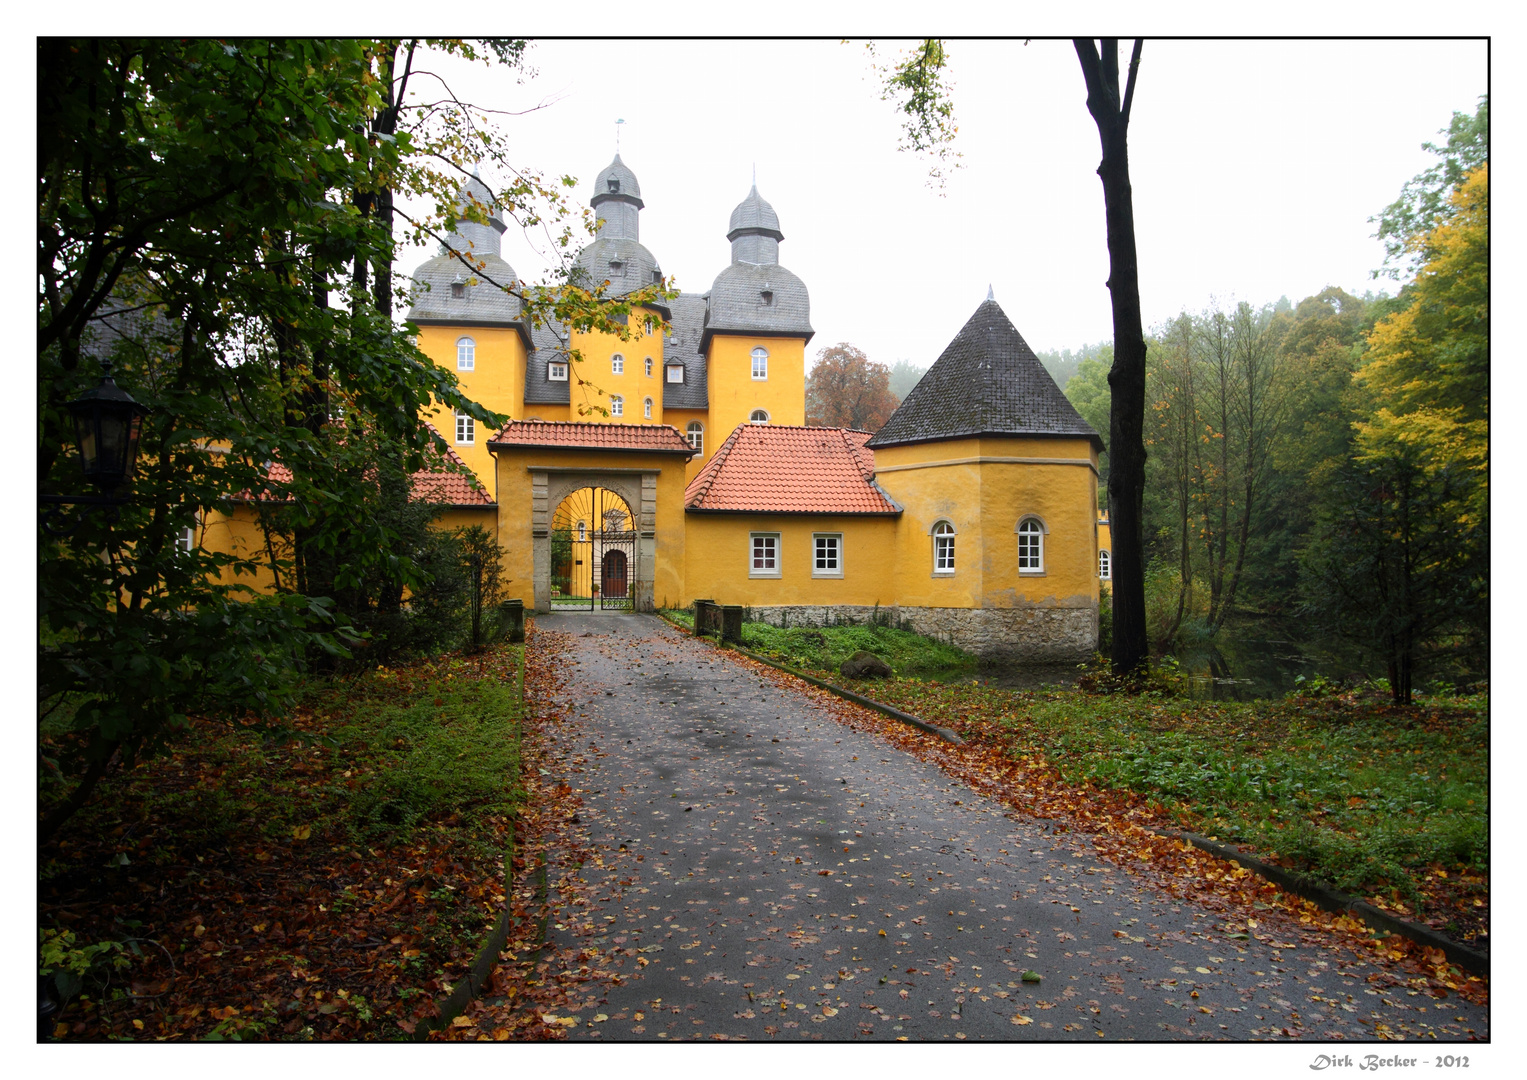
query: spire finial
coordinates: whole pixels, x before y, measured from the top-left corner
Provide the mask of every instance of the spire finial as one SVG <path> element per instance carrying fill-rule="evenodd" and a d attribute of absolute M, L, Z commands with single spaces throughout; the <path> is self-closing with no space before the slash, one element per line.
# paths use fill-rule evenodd
<path fill-rule="evenodd" d="M 987 301 L 994 301 L 994 295 L 993 290 L 991 285 L 989 284 L 988 290 Z"/>
<path fill-rule="evenodd" d="M 615 121 L 616 127 L 616 155 L 618 158 L 620 151 L 620 138 L 622 126 L 626 123 L 623 118 L 619 118 Z"/>
<path fill-rule="evenodd" d="M 474 161 L 472 173 L 473 177 L 480 180 L 479 166 L 478 162 Z"/>

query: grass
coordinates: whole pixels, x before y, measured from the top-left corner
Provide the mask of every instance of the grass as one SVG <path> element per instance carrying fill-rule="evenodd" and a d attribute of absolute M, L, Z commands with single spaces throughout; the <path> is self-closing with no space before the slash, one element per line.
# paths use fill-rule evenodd
<path fill-rule="evenodd" d="M 63 1015 L 70 1033 L 80 1038 L 215 1037 L 396 1038 L 418 1005 L 439 996 L 464 971 L 503 903 L 505 841 L 524 794 L 518 780 L 523 647 L 500 644 L 476 657 L 451 656 L 314 684 L 279 740 L 197 721 L 162 756 L 103 782 L 95 802 L 66 823 L 55 848 L 41 854 L 39 912 L 44 933 L 73 932 L 78 942 L 133 942 L 132 993 L 98 978 Z M 303 995 L 289 992 L 293 970 L 301 970 Z"/>
<path fill-rule="evenodd" d="M 979 661 L 973 655 L 948 644 L 908 631 L 885 625 L 844 625 L 817 628 L 795 627 L 783 629 L 759 622 L 743 622 L 743 647 L 790 666 L 822 674 L 835 674 L 841 663 L 859 651 L 871 652 L 888 662 L 899 676 L 943 677 L 976 669 Z M 666 615 L 686 626 L 693 628 L 692 612 L 667 610 Z"/>
<path fill-rule="evenodd" d="M 1342 695 L 1325 686 L 1278 701 L 1196 702 L 1161 691 L 1130 696 L 1079 691 L 1029 693 L 974 686 L 898 680 L 870 689 L 875 697 L 973 737 L 995 741 L 1011 756 L 1042 755 L 1068 782 L 1127 790 L 1156 801 L 1182 825 L 1227 841 L 1246 842 L 1341 889 L 1381 897 L 1405 914 L 1419 909 L 1462 938 L 1482 928 L 1487 911 L 1488 843 L 1488 701 L 1484 696 L 1422 698 L 1414 708 L 1394 707 L 1381 687 Z"/>

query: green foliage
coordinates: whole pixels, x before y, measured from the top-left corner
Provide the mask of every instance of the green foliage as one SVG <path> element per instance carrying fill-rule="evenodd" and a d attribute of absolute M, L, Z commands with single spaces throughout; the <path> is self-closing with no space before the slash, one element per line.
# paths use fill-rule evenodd
<path fill-rule="evenodd" d="M 877 63 L 874 42 L 865 43 L 882 87 L 881 100 L 895 102 L 902 114 L 902 137 L 898 149 L 924 154 L 930 158 L 929 187 L 935 187 L 942 194 L 948 170 L 961 168 L 961 154 L 953 148 L 958 129 L 953 110 L 952 86 L 944 80 L 947 55 L 942 40 L 924 39 L 889 65 Z"/>
<path fill-rule="evenodd" d="M 74 931 L 39 928 L 40 958 L 39 975 L 50 980 L 59 1005 L 63 1007 L 86 990 L 97 993 L 110 983 L 114 974 L 125 971 L 131 966 L 132 958 L 128 953 L 138 953 L 137 941 L 119 942 L 112 939 L 85 944 L 79 941 Z"/>
<path fill-rule="evenodd" d="M 1489 97 L 1484 93 L 1473 116 L 1455 111 L 1448 127 L 1438 133 L 1447 135 L 1446 145 L 1424 142 L 1421 147 L 1442 160 L 1407 182 L 1399 197 L 1378 216 L 1369 220 L 1378 224 L 1377 238 L 1385 244 L 1386 254 L 1384 269 L 1374 272 L 1375 277 L 1383 274 L 1396 279 L 1413 275 L 1422 253 L 1417 240 L 1435 227 L 1438 217 L 1445 213 L 1447 201 L 1467 177 L 1489 159 Z"/>
<path fill-rule="evenodd" d="M 904 400 L 911 391 L 926 373 L 929 367 L 916 365 L 902 358 L 889 368 L 889 390 L 899 401 Z"/>
<path fill-rule="evenodd" d="M 798 668 L 835 673 L 840 664 L 862 649 L 886 660 L 900 674 L 947 674 L 975 669 L 977 661 L 974 656 L 955 647 L 899 628 L 871 623 L 867 625 L 840 625 L 817 628 L 798 627 L 783 629 L 758 622 L 744 622 L 743 640 L 744 646 Z"/>
<path fill-rule="evenodd" d="M 1101 359 L 1107 367 L 1112 365 L 1112 344 L 1106 341 L 1085 345 L 1073 352 L 1069 349 L 1040 351 L 1035 354 L 1060 389 L 1064 392 L 1084 361 Z M 1106 426 L 1097 430 L 1101 436 L 1107 434 Z"/>
<path fill-rule="evenodd" d="M 1110 434 L 1111 389 L 1107 380 L 1113 361 L 1112 344 L 1102 343 L 1095 346 L 1084 347 L 1080 352 L 1076 371 L 1062 386 L 1065 395 L 1081 416 L 1107 444 Z M 1105 492 L 1108 474 L 1108 457 L 1105 450 L 1099 454 L 1100 492 Z"/>

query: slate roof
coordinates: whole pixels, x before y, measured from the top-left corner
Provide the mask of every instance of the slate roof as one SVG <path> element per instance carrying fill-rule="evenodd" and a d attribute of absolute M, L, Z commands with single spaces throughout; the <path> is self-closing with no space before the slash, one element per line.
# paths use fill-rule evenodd
<path fill-rule="evenodd" d="M 663 357 L 665 366 L 675 361 L 683 362 L 685 369 L 684 382 L 670 384 L 663 373 L 663 408 L 707 409 L 709 405 L 707 364 L 700 349 L 709 297 L 703 294 L 684 293 L 670 301 L 670 334 L 664 338 Z"/>
<path fill-rule="evenodd" d="M 776 263 L 757 264 L 735 261 L 717 276 L 710 291 L 706 322 L 702 334 L 702 342 L 708 343 L 709 336 L 718 332 L 775 334 L 804 337 L 808 341 L 814 335 L 809 316 L 809 296 L 805 285 L 796 275 Z M 766 302 L 765 292 L 772 293 L 772 303 Z"/>
<path fill-rule="evenodd" d="M 565 422 L 512 421 L 488 441 L 488 447 L 533 446 L 596 450 L 618 450 L 683 454 L 692 457 L 696 452 L 673 425 Z"/>
<path fill-rule="evenodd" d="M 686 512 L 716 512 L 897 515 L 903 510 L 873 481 L 874 453 L 865 447 L 870 434 L 849 429 L 745 424 L 735 429 L 685 491 Z"/>
<path fill-rule="evenodd" d="M 1089 438 L 1098 449 L 1104 448 L 1101 438 L 1077 413 L 995 300 L 985 300 L 869 443 L 874 448 L 984 435 L 1064 436 Z"/>
<path fill-rule="evenodd" d="M 514 325 L 522 319 L 520 299 L 503 291 L 507 287 L 520 288 L 515 269 L 500 256 L 500 234 L 506 229 L 498 206 L 481 180 L 474 176 L 464 185 L 458 196 L 458 212 L 477 204 L 489 212 L 488 225 L 461 220 L 446 241 L 461 257 L 451 254 L 443 244 L 439 253 L 419 266 L 412 275 L 409 320 L 421 325 Z M 466 286 L 464 298 L 453 298 L 451 285 L 458 282 Z"/>
<path fill-rule="evenodd" d="M 638 180 L 634 174 L 623 162 L 617 152 L 610 165 L 598 174 L 595 181 L 594 192 L 590 199 L 590 204 L 596 207 L 609 198 L 616 196 L 625 196 L 638 207 L 643 206 Z M 611 187 L 612 180 L 615 186 Z"/>

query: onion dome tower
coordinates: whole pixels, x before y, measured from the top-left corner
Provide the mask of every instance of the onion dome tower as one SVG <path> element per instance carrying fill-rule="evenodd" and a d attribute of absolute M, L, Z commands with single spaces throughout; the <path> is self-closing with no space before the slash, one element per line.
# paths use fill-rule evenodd
<path fill-rule="evenodd" d="M 814 334 L 809 319 L 809 295 L 803 282 L 778 262 L 779 243 L 784 239 L 776 211 L 760 195 L 755 185 L 731 214 L 727 236 L 732 245 L 732 262 L 716 278 L 710 291 L 701 350 L 715 333 L 771 334 L 810 337 Z"/>
<path fill-rule="evenodd" d="M 639 184 L 635 176 L 617 154 L 609 166 L 599 173 L 590 203 L 602 221 L 594 241 L 580 252 L 575 261 L 577 268 L 586 273 L 587 279 L 578 283 L 592 288 L 609 281 L 608 295 L 618 297 L 660 281 L 662 272 L 657 260 L 639 241 L 639 213 L 643 206 Z"/>
<path fill-rule="evenodd" d="M 409 320 L 420 325 L 510 325 L 520 322 L 521 307 L 519 299 L 503 290 L 519 281 L 514 269 L 501 256 L 500 236 L 506 229 L 499 206 L 481 180 L 474 174 L 458 194 L 457 211 L 459 215 L 475 205 L 488 211 L 488 224 L 459 220 L 437 255 L 422 264 L 414 271 Z"/>

